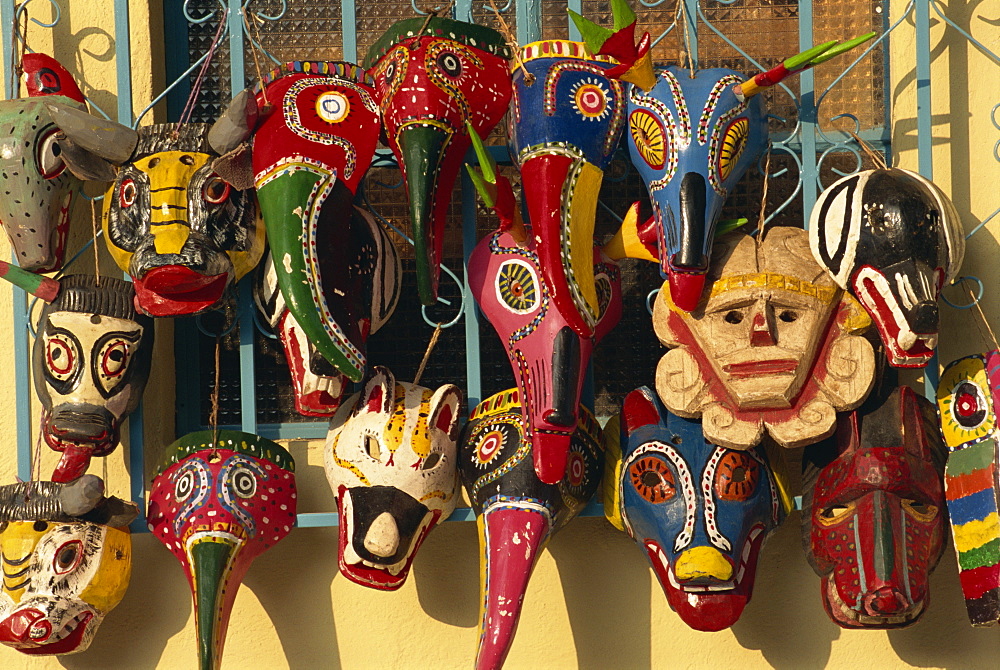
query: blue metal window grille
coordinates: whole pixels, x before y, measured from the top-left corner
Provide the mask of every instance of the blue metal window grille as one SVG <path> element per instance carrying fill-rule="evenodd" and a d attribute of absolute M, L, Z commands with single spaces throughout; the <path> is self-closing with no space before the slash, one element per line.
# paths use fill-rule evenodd
<path fill-rule="evenodd" d="M 637 0 L 638 23 L 654 37 L 654 60 L 665 64 L 687 56 L 696 67 L 730 67 L 750 74 L 825 39 L 848 38 L 874 29 L 880 35 L 863 50 L 817 72 L 811 70 L 767 93 L 772 120 L 772 153 L 767 210 L 770 224 L 803 225 L 821 188 L 838 177 L 870 166 L 849 130 L 887 157 L 890 153 L 887 45 L 898 25 L 908 20 L 916 26 L 917 131 L 919 172 L 932 179 L 931 144 L 930 22 L 932 14 L 1000 65 L 1000 58 L 947 16 L 937 0 L 912 0 L 899 16 L 891 17 L 885 0 Z M 144 110 L 132 110 L 128 1 L 115 0 L 114 30 L 119 122 L 134 125 L 165 97 L 169 119 L 176 119 L 217 30 L 224 32 L 191 120 L 211 122 L 235 92 L 278 63 L 302 58 L 359 61 L 371 43 L 396 20 L 425 12 L 417 3 L 404 0 L 377 3 L 329 2 L 318 0 L 193 0 L 165 4 L 164 29 L 168 88 Z M 218 313 L 176 321 L 175 347 L 180 362 L 177 375 L 177 435 L 206 425 L 216 337 L 222 344 L 223 367 L 219 423 L 272 438 L 324 438 L 327 424 L 290 415 L 282 353 L 256 315 L 251 296 L 252 275 L 240 283 L 237 298 Z M 393 369 L 403 379 L 416 368 L 435 322 L 448 325 L 421 382 L 429 387 L 450 381 L 465 388 L 468 406 L 514 383 L 506 358 L 489 325 L 481 322 L 464 283 L 464 262 L 477 240 L 496 224 L 477 204 L 471 183 L 464 175 L 454 194 L 441 303 L 428 311 L 402 304 L 387 327 L 370 340 L 370 358 Z M 662 350 L 652 333 L 647 307 L 649 293 L 662 283 L 652 264 L 625 267 L 626 318 L 598 350 L 589 387 L 598 416 L 611 414 L 624 392 L 649 381 Z M 580 38 L 564 12 L 567 7 L 598 21 L 611 22 L 608 4 L 592 0 L 510 0 L 499 9 L 522 45 L 540 38 Z M 23 480 L 31 475 L 29 327 L 25 293 L 15 288 L 15 354 L 17 361 L 18 472 Z M 405 266 L 407 257 L 405 203 L 392 154 L 382 149 L 362 192 L 367 205 L 396 230 Z M 598 234 L 612 234 L 629 203 L 647 198 L 626 157 L 621 155 L 606 175 L 597 224 Z M 132 498 L 144 507 L 145 461 L 141 407 L 129 420 L 129 457 Z M 756 219 L 764 166 L 730 197 L 729 213 Z M 3 53 L 12 54 L 14 17 L 28 11 L 31 1 L 0 0 Z M 454 18 L 496 25 L 489 3 L 457 0 L 449 10 Z M 335 525 L 335 513 L 300 513 L 299 526 Z M 489 140 L 498 159 L 506 158 L 501 128 Z M 11 64 L 5 61 L 5 93 L 11 97 Z M 999 208 L 968 234 L 969 238 L 1000 213 Z M 59 3 L 49 0 L 55 19 L 46 28 L 59 22 Z M 415 291 L 404 283 L 404 299 L 414 304 Z M 931 393 L 937 380 L 934 369 L 925 376 Z M 470 519 L 471 511 L 459 509 L 451 519 Z M 996 105 L 990 119 L 1000 131 Z M 993 155 L 1000 162 L 1000 141 Z M 133 527 L 145 530 L 142 518 Z M 588 513 L 600 513 L 593 502 Z"/>

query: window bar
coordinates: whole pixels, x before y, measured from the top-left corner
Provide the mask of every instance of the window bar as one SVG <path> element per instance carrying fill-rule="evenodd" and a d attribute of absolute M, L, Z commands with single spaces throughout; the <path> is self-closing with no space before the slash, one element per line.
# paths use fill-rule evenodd
<path fill-rule="evenodd" d="M 818 197 L 817 130 L 817 110 L 815 96 L 815 85 L 814 72 L 810 67 L 798 73 L 800 92 L 798 104 L 799 118 L 799 130 L 801 145 L 801 171 L 800 180 L 802 191 L 804 219 L 802 226 L 808 230 L 808 217 Z M 798 25 L 799 49 L 804 51 L 813 47 L 813 11 L 812 2 L 803 2 L 798 5 Z"/>
<path fill-rule="evenodd" d="M 581 41 L 581 35 L 575 23 L 570 18 L 568 12 L 566 18 L 569 30 L 568 34 L 570 41 Z M 582 0 L 567 0 L 567 9 L 583 15 Z"/>
<path fill-rule="evenodd" d="M 465 327 L 467 384 L 466 392 L 467 406 L 470 413 L 482 400 L 481 370 L 478 309 L 469 287 L 468 274 L 468 260 L 477 243 L 477 196 L 471 179 L 467 173 L 463 171 L 461 185 L 463 231 L 464 281 L 463 310 Z"/>
<path fill-rule="evenodd" d="M 542 39 L 541 16 L 541 5 L 540 0 L 520 0 L 516 5 L 517 18 L 516 35 L 518 44 L 522 46 L 538 40 Z"/>
<path fill-rule="evenodd" d="M 356 10 L 354 0 L 341 0 L 341 28 L 343 60 L 352 63 L 358 63 L 356 31 Z"/>

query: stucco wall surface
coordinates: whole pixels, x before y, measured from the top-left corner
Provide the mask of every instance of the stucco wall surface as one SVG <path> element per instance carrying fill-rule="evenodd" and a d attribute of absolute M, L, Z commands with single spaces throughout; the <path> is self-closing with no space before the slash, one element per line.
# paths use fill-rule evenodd
<path fill-rule="evenodd" d="M 539 562 L 527 594 L 520 626 L 506 668 L 523 668 L 984 668 L 1000 666 L 1000 629 L 973 629 L 967 622 L 951 543 L 931 580 L 932 604 L 920 623 L 900 631 L 844 631 L 830 622 L 822 608 L 819 583 L 800 550 L 799 513 L 793 513 L 763 549 L 753 600 L 732 630 L 710 634 L 689 630 L 670 609 L 639 548 L 602 518 L 579 518 L 556 536 Z M 445 523 L 432 533 L 420 551 L 407 584 L 399 592 L 383 593 L 357 586 L 337 573 L 337 529 L 298 529 L 254 563 L 236 599 L 223 663 L 230 668 L 468 668 L 475 657 L 479 592 L 478 552 L 475 523 Z M 953 198 L 968 230 L 998 207 L 999 164 L 992 155 L 1000 133 L 990 120 L 1000 68 L 936 19 L 932 35 L 934 180 Z M 148 533 L 134 536 L 132 583 L 124 600 L 106 619 L 87 653 L 58 658 L 32 658 L 0 646 L 0 668 L 191 668 L 197 665 L 190 590 L 175 558 Z M 28 38 L 33 49 L 53 53 L 85 81 L 84 91 L 113 116 L 116 102 L 111 0 L 63 0 L 62 21 L 54 32 L 32 27 Z M 903 22 L 891 39 L 893 140 L 897 166 L 916 169 L 914 42 L 911 24 Z M 153 376 L 146 392 L 145 439 L 150 464 L 173 438 L 173 369 L 190 363 L 173 359 L 170 321 L 159 321 Z M 142 109 L 162 87 L 162 44 L 160 3 L 131 2 L 134 108 Z M 0 434 L 9 438 L 0 453 L 0 482 L 12 481 L 15 471 L 14 373 L 11 290 L 0 282 Z M 296 460 L 301 512 L 328 511 L 334 505 L 322 471 L 321 442 L 292 441 L 288 446 Z M 971 240 L 963 273 L 978 275 L 987 286 L 982 308 L 993 323 L 1000 312 L 997 249 L 1000 221 L 995 221 Z M 941 361 L 989 348 L 974 312 L 942 308 Z M 952 3 L 946 6 L 951 17 L 996 51 L 1000 49 L 996 3 Z M 106 464 L 110 492 L 127 497 L 126 448 L 120 448 Z M 77 248 L 86 236 L 90 219 L 85 203 L 76 210 Z M 110 275 L 116 267 L 102 249 L 100 268 Z M 56 458 L 46 449 L 40 471 L 50 472 Z M 76 267 L 90 273 L 94 261 L 87 257 Z M 44 3 L 35 3 L 38 18 L 48 19 Z M 637 385 L 652 379 L 652 370 L 637 376 Z M 969 18 L 990 11 L 992 22 Z M 0 243 L 0 258 L 9 256 L 5 240 Z M 906 3 L 893 0 L 895 16 Z"/>

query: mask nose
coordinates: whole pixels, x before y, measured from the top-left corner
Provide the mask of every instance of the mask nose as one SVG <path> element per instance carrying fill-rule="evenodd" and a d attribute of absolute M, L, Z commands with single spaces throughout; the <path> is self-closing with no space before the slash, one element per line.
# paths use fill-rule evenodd
<path fill-rule="evenodd" d="M 754 347 L 773 346 L 777 345 L 777 335 L 774 320 L 774 316 L 773 311 L 767 303 L 759 302 L 755 305 L 751 315 L 750 344 Z"/>
<path fill-rule="evenodd" d="M 673 260 L 674 266 L 682 268 L 707 268 L 706 247 L 710 248 L 706 218 L 706 180 L 701 174 L 691 172 L 685 174 L 681 182 L 679 196 L 681 228 L 679 249 Z"/>
<path fill-rule="evenodd" d="M 373 554 L 383 558 L 389 558 L 396 554 L 400 539 L 398 527 L 392 515 L 387 512 L 382 512 L 372 523 L 364 539 L 364 547 Z"/>
<path fill-rule="evenodd" d="M 924 302 L 914 306 L 910 319 L 911 328 L 914 333 L 924 334 L 927 333 L 936 333 L 939 328 L 939 309 L 936 302 Z"/>
<path fill-rule="evenodd" d="M 16 612 L 0 623 L 0 641 L 18 643 L 41 643 L 48 639 L 52 632 L 51 624 L 44 617 L 44 613 L 34 608 L 28 608 Z"/>
<path fill-rule="evenodd" d="M 730 580 L 733 575 L 733 567 L 731 562 L 719 551 L 713 547 L 699 546 L 684 551 L 677 559 L 674 572 L 677 580 L 688 583 L 710 583 L 718 581 L 724 582 Z"/>
<path fill-rule="evenodd" d="M 866 614 L 879 617 L 898 615 L 908 610 L 911 606 L 905 596 L 895 588 L 886 586 L 864 595 L 863 600 L 863 606 Z"/>

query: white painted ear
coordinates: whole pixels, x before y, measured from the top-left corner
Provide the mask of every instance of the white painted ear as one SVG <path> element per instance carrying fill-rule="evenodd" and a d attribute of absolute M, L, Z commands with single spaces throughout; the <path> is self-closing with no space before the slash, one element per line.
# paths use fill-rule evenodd
<path fill-rule="evenodd" d="M 437 389 L 432 396 L 429 403 L 430 412 L 428 421 L 430 427 L 438 429 L 444 432 L 452 439 L 457 439 L 457 433 L 459 409 L 462 401 L 462 393 L 456 385 L 448 384 Z"/>
<path fill-rule="evenodd" d="M 355 415 L 365 412 L 371 412 L 389 415 L 394 398 L 395 381 L 394 376 L 390 370 L 383 366 L 374 366 L 371 372 L 364 382 L 362 391 L 354 410 Z"/>

